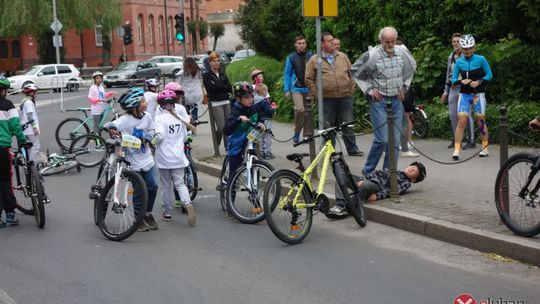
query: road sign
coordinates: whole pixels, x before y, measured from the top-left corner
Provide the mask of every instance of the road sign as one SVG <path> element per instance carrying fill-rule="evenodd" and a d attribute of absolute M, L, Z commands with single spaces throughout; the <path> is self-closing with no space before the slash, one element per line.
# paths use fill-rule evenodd
<path fill-rule="evenodd" d="M 63 27 L 62 23 L 58 20 L 54 20 L 51 24 L 50 27 L 55 33 L 60 31 Z"/>
<path fill-rule="evenodd" d="M 303 0 L 303 16 L 308 17 L 331 17 L 338 16 L 338 0 Z"/>
<path fill-rule="evenodd" d="M 63 40 L 61 35 L 54 35 L 53 38 L 53 46 L 56 47 L 63 47 Z"/>

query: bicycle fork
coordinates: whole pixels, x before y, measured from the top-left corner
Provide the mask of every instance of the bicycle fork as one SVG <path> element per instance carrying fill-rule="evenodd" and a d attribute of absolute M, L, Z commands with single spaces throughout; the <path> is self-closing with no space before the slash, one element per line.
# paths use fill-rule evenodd
<path fill-rule="evenodd" d="M 539 205 L 539 202 L 534 199 L 539 198 L 537 194 L 540 187 L 540 178 L 537 182 L 534 188 L 530 191 L 528 189 L 533 180 L 535 175 L 539 172 L 540 168 L 540 157 L 537 157 L 536 163 L 531 167 L 531 171 L 529 175 L 526 183 L 519 193 L 518 196 L 522 199 L 527 199 L 528 195 L 528 201 L 525 205 L 535 208 Z"/>

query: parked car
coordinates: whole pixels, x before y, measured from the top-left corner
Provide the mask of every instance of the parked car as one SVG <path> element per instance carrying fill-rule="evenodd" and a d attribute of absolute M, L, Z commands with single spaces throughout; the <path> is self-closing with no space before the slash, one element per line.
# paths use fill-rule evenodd
<path fill-rule="evenodd" d="M 232 62 L 242 60 L 250 56 L 252 56 L 256 55 L 256 52 L 254 50 L 250 49 L 246 50 L 240 50 L 236 52 L 231 61 Z"/>
<path fill-rule="evenodd" d="M 165 75 L 169 76 L 174 75 L 179 72 L 182 68 L 183 64 L 183 57 L 179 56 L 155 56 L 151 58 L 148 61 L 155 63 L 161 70 L 162 74 Z"/>
<path fill-rule="evenodd" d="M 133 86 L 138 83 L 142 83 L 146 79 L 150 78 L 154 78 L 159 79 L 161 74 L 161 70 L 155 63 L 148 61 L 128 61 L 120 64 L 116 66 L 113 70 L 109 72 L 104 75 L 104 84 L 107 88 L 111 88 L 114 85 L 126 85 Z"/>
<path fill-rule="evenodd" d="M 69 91 L 78 91 L 82 81 L 79 70 L 72 64 L 47 64 L 45 65 L 38 65 L 34 66 L 23 75 L 12 76 L 8 78 L 11 84 L 10 92 L 11 91 L 19 92 L 25 85 L 32 83 L 41 89 L 51 89 L 56 90 L 61 88 L 65 88 Z"/>

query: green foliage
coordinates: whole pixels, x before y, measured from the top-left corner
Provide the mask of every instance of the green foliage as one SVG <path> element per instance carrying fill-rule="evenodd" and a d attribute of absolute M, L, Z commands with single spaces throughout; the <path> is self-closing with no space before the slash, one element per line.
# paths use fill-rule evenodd
<path fill-rule="evenodd" d="M 202 20 L 196 21 L 192 20 L 188 21 L 186 25 L 187 25 L 188 32 L 193 35 L 196 33 L 196 27 L 198 22 L 199 30 L 199 35 L 200 35 L 199 39 L 201 40 L 205 39 L 208 35 L 208 29 L 209 27 L 207 21 Z"/>
<path fill-rule="evenodd" d="M 39 62 L 42 64 L 56 63 L 56 51 L 53 45 L 53 38 L 54 32 L 49 29 L 39 33 L 41 34 L 37 37 L 38 45 Z M 63 62 L 64 58 L 65 48 L 60 48 L 60 62 Z"/>
<path fill-rule="evenodd" d="M 212 50 L 215 50 L 216 48 L 218 38 L 224 35 L 225 31 L 225 27 L 223 23 L 214 23 L 210 24 L 210 34 L 213 38 L 214 36 L 214 41 Z"/>

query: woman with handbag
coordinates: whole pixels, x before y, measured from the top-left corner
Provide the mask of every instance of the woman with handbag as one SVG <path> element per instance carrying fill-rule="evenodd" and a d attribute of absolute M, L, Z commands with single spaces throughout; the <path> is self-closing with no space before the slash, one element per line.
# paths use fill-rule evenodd
<path fill-rule="evenodd" d="M 193 121 L 198 121 L 198 110 L 200 106 L 203 101 L 205 95 L 203 86 L 200 77 L 200 71 L 199 67 L 194 58 L 188 57 L 183 63 L 183 73 L 177 77 L 177 82 L 182 85 L 185 92 L 184 99 L 184 105 L 186 109 L 191 115 Z"/>
<path fill-rule="evenodd" d="M 213 116 L 216 138 L 218 146 L 220 145 L 222 139 L 226 148 L 227 139 L 223 132 L 224 125 L 230 114 L 231 110 L 230 102 L 232 94 L 232 87 L 225 73 L 221 71 L 220 66 L 221 64 L 219 54 L 213 51 L 208 57 L 210 64 L 210 70 L 205 72 L 203 76 L 203 80 L 204 86 L 208 95 L 210 111 Z"/>

